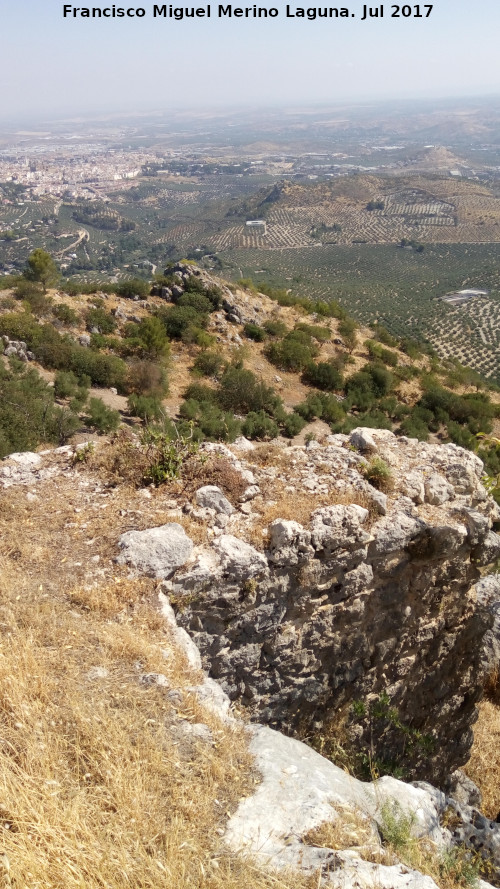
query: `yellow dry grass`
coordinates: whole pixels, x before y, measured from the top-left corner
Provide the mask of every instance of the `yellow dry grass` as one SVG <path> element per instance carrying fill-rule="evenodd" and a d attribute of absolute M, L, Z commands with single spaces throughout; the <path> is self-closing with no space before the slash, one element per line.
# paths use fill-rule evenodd
<path fill-rule="evenodd" d="M 187 686 L 200 681 L 172 646 L 169 633 L 156 607 L 157 592 L 155 580 L 137 580 L 109 560 L 116 549 L 116 537 L 126 526 L 150 524 L 161 506 L 155 498 L 137 503 L 137 493 L 126 489 L 105 496 L 88 490 L 88 474 L 39 484 L 36 500 L 27 501 L 25 488 L 0 493 L 0 851 L 4 884 L 23 889 L 228 889 L 305 889 L 313 884 L 302 876 L 267 873 L 226 851 L 220 838 L 229 815 L 257 780 L 241 729 L 231 729 L 203 710 Z M 209 724 L 214 744 L 193 743 L 184 750 L 171 729 L 181 720 Z M 170 699 L 165 688 L 141 682 L 142 673 L 164 673 L 171 688 L 180 690 L 180 696 Z"/>
<path fill-rule="evenodd" d="M 500 811 L 500 706 L 491 700 L 484 700 L 479 707 L 479 717 L 474 729 L 474 742 L 469 760 L 463 771 L 480 787 L 483 797 L 482 810 L 487 817 L 495 819 Z"/>

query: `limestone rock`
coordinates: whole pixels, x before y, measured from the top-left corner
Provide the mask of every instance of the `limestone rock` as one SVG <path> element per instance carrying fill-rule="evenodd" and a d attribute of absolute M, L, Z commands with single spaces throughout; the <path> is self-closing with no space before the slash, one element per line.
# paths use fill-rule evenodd
<path fill-rule="evenodd" d="M 482 578 L 476 585 L 475 590 L 478 602 L 491 616 L 492 625 L 485 635 L 483 645 L 483 665 L 486 673 L 491 674 L 500 669 L 500 575 L 496 574 Z"/>
<path fill-rule="evenodd" d="M 446 786 L 446 791 L 455 801 L 461 805 L 467 805 L 480 808 L 482 800 L 481 792 L 477 786 L 462 770 L 459 769 L 452 773 Z"/>
<path fill-rule="evenodd" d="M 227 825 L 225 841 L 231 850 L 256 857 L 258 861 L 276 868 L 297 867 L 310 872 L 321 867 L 326 875 L 324 884 L 342 887 L 409 887 L 425 889 L 435 889 L 435 883 L 429 878 L 397 865 L 392 867 L 369 864 L 353 853 L 314 848 L 303 843 L 302 836 L 325 821 L 335 822 L 347 808 L 361 813 L 368 819 L 381 819 L 380 808 L 386 802 L 397 801 L 403 811 L 415 811 L 417 834 L 430 836 L 443 842 L 433 798 L 425 791 L 392 779 L 378 783 L 381 788 L 358 781 L 302 743 L 262 726 L 252 728 L 250 749 L 255 758 L 255 764 L 262 778 L 253 795 L 242 800 Z"/>
<path fill-rule="evenodd" d="M 194 545 L 179 523 L 168 523 L 162 526 L 142 531 L 129 531 L 121 535 L 119 542 L 119 546 L 122 551 L 116 560 L 120 564 L 130 564 L 140 572 L 150 576 L 161 578 L 167 578 L 178 568 L 185 564 L 191 555 Z"/>
<path fill-rule="evenodd" d="M 311 533 L 298 523 L 293 521 L 278 519 L 269 525 L 270 543 L 270 551 L 269 560 L 277 565 L 295 565 L 314 554 L 314 548 L 310 545 Z"/>
<path fill-rule="evenodd" d="M 425 490 L 425 501 L 433 505 L 440 505 L 448 500 L 454 499 L 455 495 L 453 486 L 441 474 L 433 472 L 425 480 L 424 486 Z"/>
<path fill-rule="evenodd" d="M 313 512 L 311 519 L 311 538 L 312 544 L 316 550 L 321 550 L 328 556 L 339 549 L 345 549 L 364 545 L 370 540 L 370 536 L 361 527 L 368 517 L 368 510 L 357 505 L 335 505 L 321 508 Z"/>
<path fill-rule="evenodd" d="M 232 580 L 243 581 L 267 571 L 267 561 L 264 555 L 258 552 L 255 548 L 236 537 L 231 535 L 221 535 L 214 545 L 214 548 L 220 557 L 224 573 Z"/>
<path fill-rule="evenodd" d="M 349 443 L 362 452 L 376 452 L 378 449 L 377 444 L 371 432 L 365 428 L 359 427 L 351 431 L 349 438 Z"/>
<path fill-rule="evenodd" d="M 223 514 L 230 516 L 234 512 L 234 508 L 230 502 L 219 487 L 212 485 L 208 485 L 198 489 L 195 494 L 196 503 L 200 506 L 209 509 L 214 509 L 216 513 Z"/>

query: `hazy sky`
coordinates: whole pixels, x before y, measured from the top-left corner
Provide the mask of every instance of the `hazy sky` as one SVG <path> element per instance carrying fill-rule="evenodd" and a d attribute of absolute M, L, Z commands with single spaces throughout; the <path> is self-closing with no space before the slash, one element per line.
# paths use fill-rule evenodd
<path fill-rule="evenodd" d="M 429 18 L 390 18 L 393 5 L 384 3 L 384 18 L 361 21 L 363 3 L 353 2 L 349 7 L 350 19 L 315 19 L 286 18 L 286 4 L 275 4 L 280 16 L 273 19 L 217 18 L 218 4 L 211 3 L 212 17 L 183 20 L 153 18 L 153 3 L 138 0 L 146 11 L 145 18 L 98 19 L 62 18 L 63 3 L 58 0 L 0 0 L 0 31 L 2 39 L 0 119 L 23 119 L 46 114 L 76 114 L 98 110 L 127 110 L 229 104 L 331 102 L 369 98 L 438 97 L 500 93 L 500 69 L 498 43 L 500 31 L 500 3 L 496 0 L 437 0 Z"/>

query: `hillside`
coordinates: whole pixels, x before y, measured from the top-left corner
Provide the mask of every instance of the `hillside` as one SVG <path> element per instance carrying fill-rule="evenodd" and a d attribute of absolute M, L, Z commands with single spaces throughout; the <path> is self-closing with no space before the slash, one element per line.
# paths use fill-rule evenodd
<path fill-rule="evenodd" d="M 242 433 L 252 440 L 269 440 L 279 436 L 298 441 L 332 431 L 346 433 L 358 425 L 383 428 L 423 440 L 452 442 L 477 450 L 477 433 L 497 434 L 500 399 L 496 387 L 454 360 L 440 361 L 434 353 L 410 339 L 396 340 L 383 327 L 362 328 L 336 303 L 315 302 L 267 287 L 267 294 L 227 284 L 190 264 L 178 264 L 157 280 L 151 295 L 144 281 L 123 282 L 121 292 L 73 293 L 52 290 L 46 295 L 24 284 L 0 302 L 0 334 L 4 350 L 3 392 L 7 395 L 0 418 L 3 437 L 0 453 L 34 447 L 43 442 L 65 443 L 73 435 L 113 431 L 122 419 L 131 426 L 162 424 L 167 431 L 197 440 L 231 441 Z M 498 449 L 493 444 L 479 449 L 491 472 L 500 470 Z M 12 398 L 24 400 L 25 421 L 8 406 Z"/>

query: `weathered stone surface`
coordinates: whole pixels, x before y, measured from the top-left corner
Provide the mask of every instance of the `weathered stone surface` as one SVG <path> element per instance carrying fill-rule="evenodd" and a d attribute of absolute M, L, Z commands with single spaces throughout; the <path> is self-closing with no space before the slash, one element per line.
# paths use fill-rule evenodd
<path fill-rule="evenodd" d="M 214 546 L 221 560 L 223 572 L 233 581 L 242 581 L 263 573 L 267 568 L 267 561 L 264 555 L 258 552 L 255 548 L 236 537 L 231 535 L 220 535 Z"/>
<path fill-rule="evenodd" d="M 424 484 L 425 494 L 425 501 L 433 505 L 440 505 L 446 501 L 454 499 L 455 493 L 453 486 L 439 473 L 433 472 L 425 480 Z"/>
<path fill-rule="evenodd" d="M 378 450 L 376 441 L 369 430 L 361 427 L 352 430 L 349 436 L 349 441 L 352 446 L 357 448 L 363 452 L 374 452 Z"/>
<path fill-rule="evenodd" d="M 458 804 L 481 808 L 482 796 L 480 791 L 476 784 L 461 770 L 457 770 L 451 774 L 449 779 L 446 784 L 446 791 Z"/>
<path fill-rule="evenodd" d="M 365 532 L 361 526 L 366 520 L 368 516 L 368 510 L 356 505 L 345 506 L 341 505 L 333 505 L 316 510 L 311 517 L 311 538 L 313 546 L 316 550 L 322 551 L 327 557 L 339 549 L 347 549 L 362 546 L 370 540 L 370 535 Z"/>
<path fill-rule="evenodd" d="M 196 501 L 199 506 L 210 509 L 214 509 L 216 513 L 224 514 L 228 516 L 234 512 L 234 508 L 230 502 L 219 487 L 211 485 L 207 485 L 198 489 L 195 494 Z"/>
<path fill-rule="evenodd" d="M 433 798 L 424 790 L 389 779 L 373 784 L 365 784 L 353 778 L 305 745 L 260 725 L 253 728 L 250 748 L 262 780 L 253 795 L 242 800 L 227 826 L 225 842 L 233 851 L 245 853 L 274 868 L 297 867 L 304 871 L 322 870 L 325 875 L 323 885 L 369 887 L 435 889 L 435 883 L 429 878 L 400 866 L 380 866 L 362 860 L 356 852 L 340 852 L 308 846 L 301 840 L 306 833 L 326 821 L 335 822 L 347 808 L 362 814 L 370 825 L 371 819 L 382 821 L 381 807 L 396 801 L 402 812 L 415 812 L 416 835 L 427 835 L 442 843 L 442 835 Z M 380 847 L 380 841 L 375 830 L 371 841 Z"/>
<path fill-rule="evenodd" d="M 178 568 L 187 562 L 193 550 L 193 543 L 186 534 L 182 526 L 177 523 L 168 523 L 162 526 L 141 531 L 129 531 L 121 535 L 119 542 L 119 546 L 122 552 L 117 559 L 118 564 L 130 564 L 139 571 L 150 576 L 161 578 L 167 578 Z"/>
<path fill-rule="evenodd" d="M 478 606 L 472 588 L 479 578 L 479 567 L 496 553 L 496 538 L 490 528 L 497 514 L 481 483 L 481 462 L 463 449 L 429 445 L 408 438 L 401 442 L 387 430 L 369 430 L 379 453 L 392 469 L 394 488 L 385 499 L 385 516 L 363 508 L 370 498 L 360 456 L 349 448 L 346 436 L 329 436 L 327 446 L 285 448 L 278 466 L 253 462 L 251 470 L 223 444 L 205 446 L 225 456 L 240 473 L 250 472 L 261 490 L 278 478 L 290 496 L 308 486 L 334 501 L 311 512 L 309 523 L 277 518 L 262 538 L 267 557 L 243 538 L 262 508 L 259 501 L 248 518 L 240 512 L 231 518 L 233 535 L 214 535 L 211 544 L 200 548 L 194 563 L 177 572 L 170 581 L 179 607 L 179 621 L 191 634 L 201 650 L 204 665 L 222 684 L 231 699 L 245 702 L 254 718 L 294 731 L 299 724 L 317 732 L 337 712 L 350 713 L 352 701 L 365 701 L 368 708 L 385 693 L 398 720 L 351 717 L 346 728 L 354 743 L 364 750 L 372 743 L 378 758 L 403 762 L 410 776 L 429 778 L 439 784 L 467 760 L 482 682 L 481 656 L 483 636 L 493 620 L 488 610 Z M 439 476 L 430 493 L 443 490 L 449 499 L 433 504 L 425 502 L 425 480 Z M 429 743 L 409 746 L 399 723 L 420 733 Z"/>
<path fill-rule="evenodd" d="M 297 522 L 278 519 L 271 523 L 269 527 L 270 541 L 269 552 L 269 560 L 277 565 L 295 565 L 311 556 L 315 552 L 310 543 L 312 534 Z"/>
<path fill-rule="evenodd" d="M 500 670 L 500 575 L 496 574 L 482 578 L 476 585 L 475 590 L 478 602 L 491 615 L 492 625 L 485 635 L 483 645 L 483 665 L 486 673 L 491 674 Z"/>

